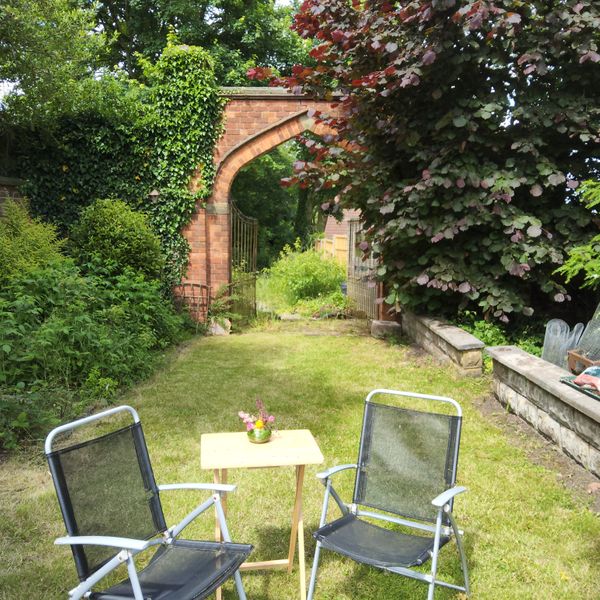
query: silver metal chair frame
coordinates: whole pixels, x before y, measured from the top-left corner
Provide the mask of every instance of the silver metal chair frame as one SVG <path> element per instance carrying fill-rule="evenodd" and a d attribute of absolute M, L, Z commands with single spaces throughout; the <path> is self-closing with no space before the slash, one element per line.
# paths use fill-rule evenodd
<path fill-rule="evenodd" d="M 428 593 L 427 600 L 433 600 L 436 585 L 463 591 L 468 596 L 470 592 L 467 565 L 462 540 L 463 532 L 459 530 L 452 514 L 452 504 L 454 497 L 466 491 L 466 487 L 456 486 L 444 491 L 431 501 L 432 505 L 438 509 L 435 526 L 428 524 L 365 510 L 356 505 L 344 503 L 333 487 L 331 477 L 340 472 L 358 467 L 356 463 L 337 466 L 316 475 L 325 487 L 325 491 L 319 528 L 323 527 L 326 523 L 329 500 L 332 496 L 343 515 L 350 513 L 401 525 L 429 532 L 434 534 L 434 545 L 431 558 L 431 573 L 425 574 L 405 567 L 391 567 L 384 569 L 428 584 Z M 441 534 L 455 537 L 460 556 L 464 585 L 460 586 L 441 580 L 436 577 Z M 377 395 L 389 395 L 423 399 L 451 404 L 456 409 L 456 416 L 462 417 L 462 410 L 459 404 L 451 398 L 385 389 L 377 389 L 370 392 L 364 402 L 369 402 Z M 316 584 L 318 566 L 322 542 L 317 541 L 310 581 L 307 600 L 313 600 Z M 361 432 L 361 445 L 358 456 L 362 455 L 363 436 L 366 420 L 366 410 Z M 443 515 L 449 520 L 451 527 L 443 526 Z M 456 479 L 456 460 L 453 469 L 453 479 Z M 457 436 L 456 445 L 456 453 L 461 440 Z M 358 477 L 355 484 L 358 485 Z"/>
<path fill-rule="evenodd" d="M 213 492 L 212 496 L 193 510 L 177 524 L 167 529 L 161 538 L 146 540 L 106 536 L 68 536 L 57 538 L 54 543 L 58 545 L 93 545 L 108 546 L 120 549 L 119 553 L 77 586 L 68 592 L 69 597 L 74 600 L 90 596 L 92 587 L 121 564 L 126 561 L 135 600 L 145 600 L 140 585 L 134 559 L 137 554 L 153 546 L 164 544 L 172 544 L 182 531 L 198 516 L 214 505 L 224 541 L 231 542 L 231 540 L 222 506 L 222 494 L 235 491 L 236 485 L 194 483 L 158 485 L 159 491 L 184 490 L 200 490 Z M 52 430 L 48 435 L 45 442 L 45 454 L 52 453 L 52 442 L 57 435 L 77 428 L 118 413 L 126 411 L 130 413 L 135 423 L 140 422 L 139 415 L 131 406 L 122 405 L 60 426 Z M 238 595 L 240 600 L 247 600 L 239 570 L 233 574 Z"/>

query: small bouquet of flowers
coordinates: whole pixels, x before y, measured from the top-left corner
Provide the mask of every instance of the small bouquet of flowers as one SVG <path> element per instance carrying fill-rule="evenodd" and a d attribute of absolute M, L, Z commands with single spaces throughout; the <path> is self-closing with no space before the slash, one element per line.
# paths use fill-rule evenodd
<path fill-rule="evenodd" d="M 252 415 L 243 411 L 239 411 L 238 415 L 243 421 L 246 426 L 247 433 L 250 441 L 254 443 L 264 443 L 269 441 L 275 420 L 275 416 L 268 414 L 264 403 L 258 398 L 256 404 L 258 411 L 258 416 Z"/>

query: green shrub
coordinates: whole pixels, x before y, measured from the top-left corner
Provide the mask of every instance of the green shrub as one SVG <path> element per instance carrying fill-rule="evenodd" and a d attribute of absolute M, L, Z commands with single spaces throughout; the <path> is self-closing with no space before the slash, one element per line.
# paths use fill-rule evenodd
<path fill-rule="evenodd" d="M 64 242 L 59 240 L 55 228 L 51 225 L 43 223 L 30 217 L 25 203 L 9 200 L 3 205 L 4 215 L 0 220 L 0 283 L 4 283 L 15 275 L 37 266 L 42 266 L 62 258 L 62 249 Z"/>
<path fill-rule="evenodd" d="M 286 244 L 279 258 L 268 271 L 271 284 L 283 295 L 292 306 L 302 300 L 316 298 L 330 294 L 339 290 L 341 284 L 345 279 L 345 269 L 337 262 L 312 249 L 301 251 L 301 243 L 297 240 L 293 248 Z"/>
<path fill-rule="evenodd" d="M 73 253 L 81 263 L 100 261 L 109 272 L 120 273 L 129 268 L 155 279 L 160 275 L 164 262 L 161 252 L 160 239 L 152 230 L 145 215 L 132 209 L 121 200 L 98 200 L 82 211 L 79 221 L 72 227 L 71 236 Z"/>
<path fill-rule="evenodd" d="M 151 372 L 156 352 L 177 340 L 183 330 L 183 319 L 175 313 L 170 303 L 161 296 L 159 282 L 146 280 L 143 275 L 126 269 L 124 273 L 109 277 L 103 272 L 90 274 L 84 277 L 72 262 L 62 261 L 15 276 L 0 292 L 0 390 L 2 394 L 0 409 L 0 424 L 5 432 L 0 439 L 0 445 L 11 446 L 16 440 L 33 436 L 57 417 L 66 415 L 76 416 L 86 405 L 99 400 L 109 401 L 119 388 L 133 383 Z M 31 403 L 32 393 L 43 399 L 35 411 L 26 409 Z M 54 389 L 52 403 L 44 399 Z"/>
<path fill-rule="evenodd" d="M 519 327 L 518 322 L 511 327 L 503 326 L 497 322 L 487 321 L 479 317 L 477 313 L 473 311 L 463 311 L 455 323 L 470 333 L 483 342 L 486 346 L 515 345 L 527 352 L 536 356 L 541 356 L 544 335 L 542 325 L 538 327 L 539 331 L 536 331 L 535 326 L 530 324 L 524 327 Z"/>
<path fill-rule="evenodd" d="M 304 316 L 316 318 L 345 318 L 350 316 L 351 312 L 351 300 L 346 296 L 342 292 L 339 288 L 338 290 L 329 294 L 310 299 L 301 300 L 295 305 L 296 312 Z"/>
<path fill-rule="evenodd" d="M 568 258 L 562 266 L 554 272 L 564 276 L 567 283 L 577 276 L 583 273 L 583 282 L 582 287 L 588 287 L 596 289 L 600 286 L 600 235 L 596 235 L 586 244 L 576 246 L 568 251 Z M 598 205 L 600 205 L 600 181 L 588 180 L 581 187 L 581 192 L 587 208 L 591 210 L 597 210 Z"/>
<path fill-rule="evenodd" d="M 19 441 L 24 438 L 34 437 L 43 433 L 59 422 L 58 418 L 53 413 L 51 403 L 42 395 L 38 393 L 3 393 L 0 389 L 0 448 L 11 449 L 17 448 Z"/>

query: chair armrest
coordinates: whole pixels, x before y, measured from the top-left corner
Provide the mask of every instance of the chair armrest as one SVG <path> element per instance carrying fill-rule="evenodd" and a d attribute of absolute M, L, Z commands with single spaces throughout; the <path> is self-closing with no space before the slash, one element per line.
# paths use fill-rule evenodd
<path fill-rule="evenodd" d="M 94 545 L 115 547 L 128 550 L 141 551 L 157 543 L 157 540 L 140 540 L 129 538 L 106 536 L 68 536 L 57 538 L 54 543 L 57 545 Z"/>
<path fill-rule="evenodd" d="M 467 488 L 460 486 L 456 486 L 441 493 L 432 501 L 432 505 L 438 508 L 441 508 L 457 495 L 467 491 Z"/>
<path fill-rule="evenodd" d="M 176 484 L 164 484 L 158 486 L 159 491 L 180 490 L 203 490 L 221 492 L 231 492 L 235 491 L 237 486 L 228 484 L 194 483 L 180 483 Z"/>
<path fill-rule="evenodd" d="M 323 472 L 317 473 L 316 477 L 320 479 L 327 479 L 333 475 L 339 472 L 349 469 L 356 469 L 358 465 L 354 464 L 345 464 L 347 465 L 342 465 L 334 467 Z"/>

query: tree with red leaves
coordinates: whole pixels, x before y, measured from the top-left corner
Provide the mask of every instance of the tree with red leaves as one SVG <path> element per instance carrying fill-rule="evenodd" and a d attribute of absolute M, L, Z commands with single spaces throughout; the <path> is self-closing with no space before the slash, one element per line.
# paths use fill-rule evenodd
<path fill-rule="evenodd" d="M 571 293 L 554 273 L 570 247 L 589 240 L 596 230 L 591 213 L 581 204 L 577 191 L 580 180 L 598 177 L 600 132 L 600 4 L 592 0 L 474 1 L 446 0 L 382 1 L 304 0 L 293 26 L 302 37 L 316 40 L 311 54 L 316 66 L 297 66 L 283 84 L 293 90 L 337 102 L 344 116 L 315 115 L 338 133 L 320 142 L 310 141 L 311 160 L 299 163 L 294 180 L 314 190 L 328 189 L 336 194 L 327 207 L 334 212 L 340 207 L 359 207 L 368 233 L 368 251 L 381 259 L 377 274 L 388 290 L 387 302 L 420 310 L 454 312 L 465 307 L 475 308 L 486 316 L 508 321 L 511 314 L 533 315 L 534 309 L 555 310 L 554 303 L 571 300 Z"/>

